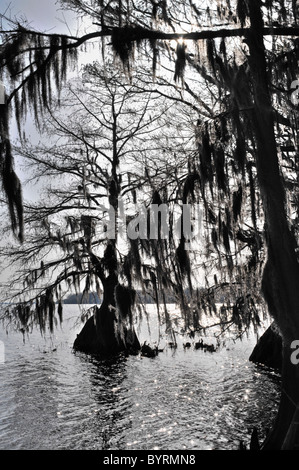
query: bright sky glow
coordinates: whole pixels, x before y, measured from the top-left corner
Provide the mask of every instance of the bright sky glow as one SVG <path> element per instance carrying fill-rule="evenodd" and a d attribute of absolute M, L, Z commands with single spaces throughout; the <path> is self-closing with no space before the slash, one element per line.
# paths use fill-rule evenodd
<path fill-rule="evenodd" d="M 76 33 L 78 23 L 75 14 L 76 13 L 64 11 L 60 9 L 57 0 L 26 0 L 24 3 L 24 0 L 5 0 L 1 2 L 0 13 L 3 14 L 9 18 L 27 21 L 29 26 L 32 28 L 53 33 L 59 33 L 72 34 Z"/>

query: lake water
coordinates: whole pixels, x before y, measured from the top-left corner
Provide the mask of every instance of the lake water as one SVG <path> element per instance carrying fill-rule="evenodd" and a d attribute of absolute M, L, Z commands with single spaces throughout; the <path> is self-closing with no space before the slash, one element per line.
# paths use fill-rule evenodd
<path fill-rule="evenodd" d="M 235 342 L 227 341 L 225 346 L 213 353 L 183 348 L 184 338 L 178 338 L 178 347 L 174 350 L 167 347 L 155 359 L 135 356 L 112 361 L 98 361 L 86 355 L 72 352 L 72 344 L 81 327 L 74 327 L 74 317 L 78 312 L 77 305 L 66 305 L 62 327 L 58 327 L 53 337 L 42 338 L 38 331 L 32 333 L 23 344 L 22 333 L 8 333 L 0 328 L 0 339 L 4 344 L 5 358 L 0 359 L 0 449 L 53 450 L 155 450 L 235 450 L 242 439 L 248 445 L 253 426 L 257 426 L 260 437 L 264 437 L 276 414 L 279 397 L 279 377 L 273 372 L 250 363 L 248 358 L 256 342 L 254 336 Z M 139 331 L 140 339 L 150 341 L 147 328 L 144 323 Z M 149 305 L 150 318 L 155 316 L 154 307 Z M 154 326 L 151 339 L 155 340 L 156 331 Z"/>

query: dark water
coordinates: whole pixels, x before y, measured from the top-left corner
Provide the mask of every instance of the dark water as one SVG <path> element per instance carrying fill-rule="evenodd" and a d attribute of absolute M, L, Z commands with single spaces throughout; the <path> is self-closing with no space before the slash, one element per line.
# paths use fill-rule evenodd
<path fill-rule="evenodd" d="M 70 328 L 74 320 L 64 320 L 62 329 L 58 328 L 53 338 L 41 338 L 38 332 L 34 332 L 24 344 L 20 332 L 7 335 L 0 329 L 0 339 L 5 343 L 5 362 L 0 365 L 0 449 L 48 449 L 55 450 L 60 449 L 181 450 L 236 449 L 241 439 L 248 444 L 252 427 L 256 425 L 262 438 L 273 421 L 276 413 L 279 395 L 279 379 L 275 374 L 249 363 L 248 358 L 255 343 L 254 337 L 235 343 L 228 341 L 226 346 L 214 353 L 191 349 L 183 349 L 181 341 L 175 351 L 167 348 L 154 359 L 135 357 L 126 358 L 116 361 L 97 361 L 83 354 L 73 353 L 72 344 L 78 330 Z M 76 306 L 66 306 L 68 317 L 77 312 Z M 147 330 L 143 327 L 140 332 L 141 338 L 146 338 Z"/>

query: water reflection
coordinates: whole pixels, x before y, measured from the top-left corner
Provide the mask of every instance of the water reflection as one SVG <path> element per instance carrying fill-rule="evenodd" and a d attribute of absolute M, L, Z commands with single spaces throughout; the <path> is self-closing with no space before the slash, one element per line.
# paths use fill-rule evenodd
<path fill-rule="evenodd" d="M 72 351 L 72 346 L 76 331 L 65 328 L 49 340 L 34 334 L 24 346 L 21 342 L 19 336 L 1 337 L 5 342 L 7 363 L 0 367 L 0 449 L 125 449 L 144 450 L 159 449 L 163 450 L 194 449 L 235 449 L 241 439 L 248 443 L 253 426 L 258 428 L 260 436 L 264 436 L 276 413 L 279 391 L 279 380 L 277 376 L 248 362 L 248 358 L 255 342 L 254 338 L 233 344 L 214 353 L 206 353 L 202 350 L 184 349 L 180 343 L 175 351 L 167 347 L 156 358 L 124 357 L 103 361 Z"/>
<path fill-rule="evenodd" d="M 105 361 L 100 360 L 76 353 L 76 357 L 80 357 L 81 361 L 89 365 L 90 373 L 89 377 L 90 385 L 90 392 L 96 405 L 95 413 L 92 419 L 89 423 L 90 428 L 88 432 L 92 432 L 92 436 L 99 439 L 101 449 L 119 448 L 123 448 L 123 439 L 127 431 L 131 426 L 131 422 L 129 417 L 131 404 L 127 396 L 128 392 L 125 382 L 127 377 L 127 358 L 122 355 L 116 358 L 112 358 Z"/>

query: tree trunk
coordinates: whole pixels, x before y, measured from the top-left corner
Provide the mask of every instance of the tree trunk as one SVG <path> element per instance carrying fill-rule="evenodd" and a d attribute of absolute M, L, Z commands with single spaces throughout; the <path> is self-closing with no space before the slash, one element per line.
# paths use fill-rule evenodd
<path fill-rule="evenodd" d="M 281 335 L 275 325 L 275 322 L 273 322 L 259 339 L 248 360 L 257 364 L 261 364 L 271 368 L 276 369 L 280 371 L 282 370 L 282 340 Z"/>
<path fill-rule="evenodd" d="M 282 335 L 283 347 L 282 396 L 277 421 L 263 449 L 297 449 L 299 435 L 296 428 L 297 410 L 299 403 L 299 369 L 291 363 L 291 350 L 290 346 L 293 340 L 299 340 L 299 268 L 296 252 L 296 241 L 289 227 L 286 212 L 286 204 L 283 180 L 280 171 L 275 139 L 272 106 L 268 85 L 268 79 L 263 38 L 263 24 L 260 1 L 253 1 L 248 3 L 250 12 L 251 30 L 247 37 L 250 54 L 250 69 L 252 78 L 254 103 L 251 119 L 257 146 L 256 159 L 257 175 L 261 192 L 265 217 L 267 252 L 267 261 L 263 275 L 263 291 L 265 299 Z"/>
<path fill-rule="evenodd" d="M 123 319 L 116 316 L 115 289 L 118 283 L 116 275 L 111 275 L 104 281 L 102 281 L 104 294 L 102 303 L 100 307 L 96 307 L 95 315 L 88 320 L 74 342 L 74 349 L 85 353 L 98 355 L 104 357 L 111 355 L 115 355 L 124 352 L 130 354 L 134 354 L 138 352 L 141 347 L 134 329 L 125 325 Z"/>
<path fill-rule="evenodd" d="M 262 446 L 262 450 L 299 450 L 299 366 L 292 364 L 290 359 L 292 351 L 288 344 L 283 347 L 282 390 L 278 414 L 272 430 Z"/>

